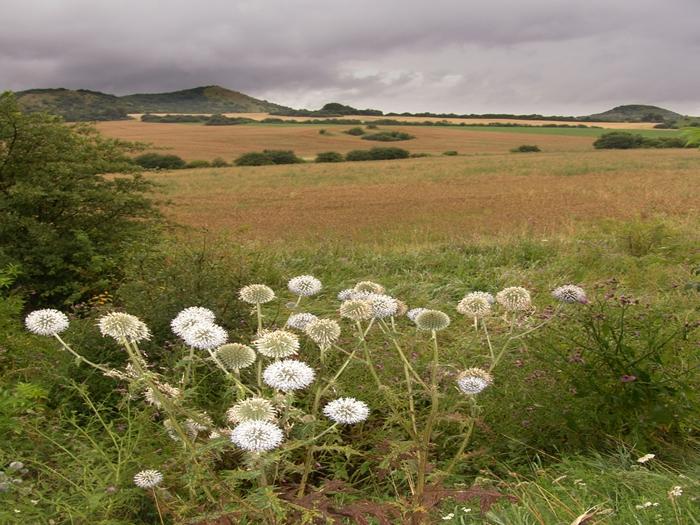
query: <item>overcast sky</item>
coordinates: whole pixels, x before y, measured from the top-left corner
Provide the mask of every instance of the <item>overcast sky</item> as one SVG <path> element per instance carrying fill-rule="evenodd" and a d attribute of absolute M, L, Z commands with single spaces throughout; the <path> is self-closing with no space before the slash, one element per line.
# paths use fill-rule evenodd
<path fill-rule="evenodd" d="M 498 112 L 558 114 L 587 114 L 629 102 L 660 105 L 685 114 L 700 115 L 700 0 L 133 0 L 0 0 L 0 90 L 45 87 L 87 88 L 116 94 L 169 91 L 204 85 L 217 84 L 292 107 L 317 108 L 329 100 L 390 111 L 424 111 L 465 113 Z"/>

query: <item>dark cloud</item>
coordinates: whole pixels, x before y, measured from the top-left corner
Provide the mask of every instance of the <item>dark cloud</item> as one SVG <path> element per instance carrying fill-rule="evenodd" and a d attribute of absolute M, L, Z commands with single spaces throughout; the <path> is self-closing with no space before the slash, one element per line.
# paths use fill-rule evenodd
<path fill-rule="evenodd" d="M 695 0 L 589 0 L 580 3 L 569 0 L 373 0 L 232 0 L 168 1 L 150 0 L 111 2 L 76 0 L 0 0 L 0 88 L 19 90 L 34 87 L 88 88 L 119 94 L 173 90 L 215 83 L 294 107 L 317 107 L 330 100 L 397 111 L 514 112 L 584 114 L 624 103 L 652 103 L 690 114 L 700 114 L 700 39 L 696 24 L 700 16 L 700 3 Z"/>

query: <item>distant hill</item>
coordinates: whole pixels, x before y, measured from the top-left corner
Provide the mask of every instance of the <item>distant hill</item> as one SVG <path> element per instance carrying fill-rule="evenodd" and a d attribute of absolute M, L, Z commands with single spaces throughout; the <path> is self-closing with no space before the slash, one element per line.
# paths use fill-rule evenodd
<path fill-rule="evenodd" d="M 115 120 L 128 119 L 128 113 L 198 113 L 269 112 L 290 111 L 290 108 L 254 98 L 247 95 L 218 86 L 206 86 L 166 93 L 136 94 L 118 97 L 114 95 L 89 90 L 49 89 L 33 89 L 16 93 L 20 107 L 29 112 L 46 112 L 59 115 L 70 121 Z"/>
<path fill-rule="evenodd" d="M 586 119 L 591 121 L 614 122 L 656 122 L 675 121 L 684 117 L 682 115 L 666 109 L 655 106 L 647 105 L 622 105 L 601 113 L 589 115 Z"/>

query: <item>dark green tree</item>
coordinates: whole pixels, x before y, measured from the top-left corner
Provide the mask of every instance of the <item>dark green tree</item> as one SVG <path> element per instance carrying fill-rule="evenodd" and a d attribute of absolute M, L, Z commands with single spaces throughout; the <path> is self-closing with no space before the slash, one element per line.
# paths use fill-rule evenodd
<path fill-rule="evenodd" d="M 93 127 L 85 124 L 67 125 L 58 117 L 40 113 L 24 114 L 19 110 L 14 94 L 7 92 L 0 95 L 0 268 L 11 264 L 18 265 L 20 272 L 16 284 L 32 304 L 55 304 L 75 302 L 107 287 L 119 278 L 124 258 L 131 249 L 152 234 L 159 217 L 150 194 L 154 186 L 137 173 L 138 167 L 131 162 L 129 154 L 137 149 L 137 145 L 102 137 Z"/>

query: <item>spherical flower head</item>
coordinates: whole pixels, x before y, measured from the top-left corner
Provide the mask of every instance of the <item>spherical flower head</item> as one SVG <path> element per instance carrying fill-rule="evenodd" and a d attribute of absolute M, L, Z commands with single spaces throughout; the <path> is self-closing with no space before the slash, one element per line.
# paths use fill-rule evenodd
<path fill-rule="evenodd" d="M 252 284 L 244 287 L 240 290 L 239 295 L 240 299 L 250 304 L 263 304 L 272 301 L 275 297 L 274 291 L 268 286 L 261 284 Z"/>
<path fill-rule="evenodd" d="M 411 321 L 415 322 L 416 319 L 418 315 L 427 309 L 419 307 L 417 308 L 409 309 L 406 315 Z"/>
<path fill-rule="evenodd" d="M 369 407 L 363 402 L 350 397 L 345 398 L 339 398 L 330 402 L 324 407 L 323 412 L 327 417 L 336 423 L 343 424 L 355 424 L 366 420 L 369 414 Z"/>
<path fill-rule="evenodd" d="M 306 388 L 314 381 L 315 373 L 313 369 L 301 361 L 293 360 L 281 360 L 271 364 L 263 371 L 263 379 L 265 383 L 271 387 L 285 392 L 289 392 Z"/>
<path fill-rule="evenodd" d="M 102 335 L 111 337 L 120 342 L 127 342 L 132 343 L 150 339 L 151 335 L 149 329 L 141 320 L 134 316 L 126 313 L 116 312 L 112 312 L 103 316 L 98 319 L 98 326 Z"/>
<path fill-rule="evenodd" d="M 249 367 L 256 361 L 256 353 L 251 347 L 238 343 L 229 343 L 221 346 L 216 350 L 215 355 L 218 360 L 226 369 L 235 371 Z"/>
<path fill-rule="evenodd" d="M 288 283 L 288 288 L 293 294 L 305 297 L 312 296 L 320 292 L 322 288 L 322 284 L 320 280 L 310 275 L 302 275 L 290 279 Z"/>
<path fill-rule="evenodd" d="M 68 317 L 63 313 L 54 309 L 42 309 L 31 312 L 25 319 L 25 325 L 29 331 L 35 334 L 45 336 L 54 336 L 66 330 L 69 325 Z"/>
<path fill-rule="evenodd" d="M 580 287 L 570 284 L 568 285 L 560 286 L 552 291 L 552 296 L 561 302 L 566 303 L 576 303 L 587 304 L 588 300 L 585 291 Z"/>
<path fill-rule="evenodd" d="M 148 469 L 139 472 L 134 476 L 133 480 L 135 485 L 143 489 L 147 489 L 154 488 L 162 482 L 163 478 L 162 473 L 157 470 Z"/>
<path fill-rule="evenodd" d="M 382 319 L 396 315 L 398 308 L 398 301 L 394 298 L 387 295 L 368 292 L 356 292 L 354 298 L 357 300 L 364 300 L 370 302 L 372 309 L 372 316 L 376 319 Z"/>
<path fill-rule="evenodd" d="M 442 311 L 426 309 L 417 315 L 415 321 L 416 325 L 420 330 L 437 332 L 446 328 L 450 323 L 450 317 Z"/>
<path fill-rule="evenodd" d="M 372 303 L 370 301 L 358 299 L 351 299 L 343 302 L 340 307 L 339 312 L 341 317 L 349 319 L 353 321 L 361 321 L 371 319 L 373 315 Z"/>
<path fill-rule="evenodd" d="M 489 293 L 476 291 L 469 293 L 457 304 L 457 311 L 461 314 L 479 319 L 488 316 L 491 311 L 492 305 L 495 301 L 494 297 Z"/>
<path fill-rule="evenodd" d="M 459 374 L 456 381 L 459 389 L 463 394 L 474 395 L 479 393 L 492 384 L 493 378 L 490 373 L 480 368 L 469 368 Z"/>
<path fill-rule="evenodd" d="M 196 324 L 204 322 L 214 323 L 215 319 L 215 314 L 207 308 L 194 306 L 183 309 L 171 322 L 171 329 L 176 335 L 182 338 L 187 330 Z"/>
<path fill-rule="evenodd" d="M 304 330 L 307 335 L 317 344 L 322 348 L 328 348 L 337 341 L 341 333 L 341 329 L 339 325 L 335 320 L 329 319 L 318 319 L 309 323 Z"/>
<path fill-rule="evenodd" d="M 531 309 L 531 297 L 529 292 L 525 288 L 519 287 L 509 287 L 502 290 L 496 294 L 496 301 L 508 311 L 513 312 L 526 311 Z"/>
<path fill-rule="evenodd" d="M 276 424 L 267 421 L 251 420 L 242 422 L 234 428 L 230 435 L 231 441 L 239 447 L 247 451 L 258 453 L 275 449 L 280 445 L 283 439 L 283 432 Z"/>
<path fill-rule="evenodd" d="M 299 347 L 299 339 L 294 333 L 284 330 L 277 330 L 264 333 L 254 341 L 254 344 L 260 354 L 267 357 L 278 359 L 288 357 L 297 354 Z"/>
<path fill-rule="evenodd" d="M 310 313 L 298 313 L 290 316 L 286 322 L 286 326 L 299 330 L 303 331 L 308 323 L 319 318 L 315 315 Z"/>
<path fill-rule="evenodd" d="M 364 292 L 378 294 L 383 294 L 385 290 L 383 286 L 377 283 L 370 281 L 361 281 L 356 284 L 354 288 L 354 292 Z"/>
<path fill-rule="evenodd" d="M 353 298 L 354 293 L 355 295 L 355 290 L 353 289 L 345 289 L 340 292 L 339 292 L 337 296 L 338 300 L 343 301 L 347 301 Z"/>
<path fill-rule="evenodd" d="M 221 346 L 226 343 L 228 339 L 228 335 L 225 329 L 213 323 L 207 322 L 203 322 L 194 325 L 185 331 L 183 339 L 187 345 L 200 350 L 212 350 Z"/>
<path fill-rule="evenodd" d="M 236 424 L 246 421 L 273 421 L 276 416 L 276 410 L 272 403 L 266 399 L 258 397 L 246 399 L 237 403 L 225 413 L 229 422 Z"/>

